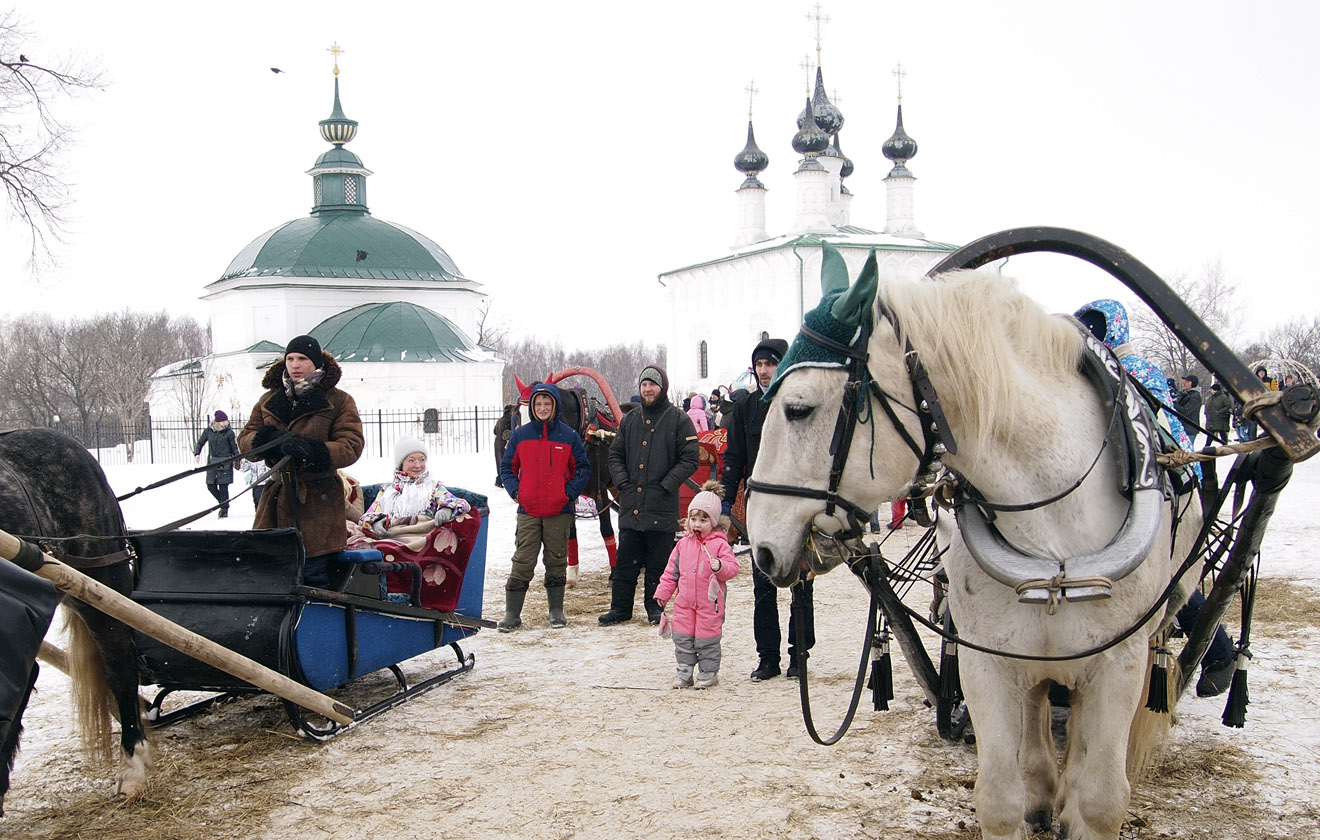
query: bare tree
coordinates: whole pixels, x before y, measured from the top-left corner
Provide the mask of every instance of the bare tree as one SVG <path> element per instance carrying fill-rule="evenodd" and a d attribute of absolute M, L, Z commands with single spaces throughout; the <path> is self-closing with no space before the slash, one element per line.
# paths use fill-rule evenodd
<path fill-rule="evenodd" d="M 200 421 L 206 414 L 215 397 L 219 383 L 207 358 L 197 357 L 175 363 L 157 374 L 156 379 L 161 384 L 174 408 L 196 426 L 192 431 L 198 435 L 204 424 Z"/>
<path fill-rule="evenodd" d="M 94 319 L 93 325 L 99 337 L 101 392 L 104 409 L 117 417 L 122 428 L 128 457 L 131 462 L 138 428 L 147 415 L 147 399 L 152 374 L 171 361 L 205 355 L 210 341 L 199 341 L 205 334 L 195 320 L 188 318 L 172 318 L 164 311 L 156 313 L 137 313 L 126 311 Z"/>
<path fill-rule="evenodd" d="M 1181 298 L 1221 340 L 1232 347 L 1240 340 L 1244 317 L 1236 287 L 1226 275 L 1220 261 L 1204 265 L 1198 277 L 1181 274 L 1170 277 L 1167 281 L 1173 292 Z M 1164 371 L 1166 375 L 1176 378 L 1192 372 L 1205 380 L 1207 371 L 1168 327 L 1144 305 L 1138 305 L 1131 314 L 1132 342 L 1138 352 Z"/>
<path fill-rule="evenodd" d="M 565 351 L 561 343 L 550 344 L 535 338 L 529 338 L 519 342 L 506 344 L 501 353 L 506 362 L 504 378 L 504 394 L 507 402 L 517 401 L 518 393 L 513 381 L 515 373 L 525 384 L 544 379 L 548 374 L 576 365 L 593 368 L 604 376 L 618 400 L 625 403 L 637 389 L 637 378 L 643 367 L 649 364 L 665 364 L 664 346 L 647 345 L 640 341 L 634 344 L 615 344 L 603 348 Z M 593 395 L 597 389 L 584 379 L 571 381 L 568 385 L 581 385 Z"/>
<path fill-rule="evenodd" d="M 478 306 L 477 335 L 475 339 L 478 345 L 499 352 L 503 350 L 510 332 L 509 324 L 503 320 L 497 319 L 492 315 L 492 302 L 491 298 L 487 298 Z"/>
<path fill-rule="evenodd" d="M 49 315 L 26 315 L 7 321 L 0 328 L 0 400 L 4 407 L 3 415 L 8 422 L 29 426 L 49 426 L 56 416 L 71 414 L 71 408 L 61 392 L 51 386 L 53 376 L 43 344 L 52 320 Z"/>
<path fill-rule="evenodd" d="M 29 56 L 21 50 L 31 50 L 30 36 L 22 19 L 13 11 L 0 13 L 0 180 L 6 192 L 9 214 L 24 225 L 30 245 L 28 262 L 32 270 L 51 257 L 49 238 L 59 239 L 66 221 L 65 214 L 69 201 L 69 189 L 59 165 L 60 157 L 71 141 L 73 130 L 54 115 L 53 104 L 60 99 L 103 86 L 99 72 L 87 64 L 57 57 Z"/>
<path fill-rule="evenodd" d="M 1313 372 L 1320 372 L 1320 314 L 1309 319 L 1299 318 L 1274 327 L 1258 341 L 1254 354 L 1247 359 L 1270 358 L 1294 360 L 1303 364 Z"/>

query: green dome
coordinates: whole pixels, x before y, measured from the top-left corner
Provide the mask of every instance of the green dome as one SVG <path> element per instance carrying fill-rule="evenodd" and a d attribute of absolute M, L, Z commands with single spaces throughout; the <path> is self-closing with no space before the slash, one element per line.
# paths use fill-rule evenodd
<path fill-rule="evenodd" d="M 426 308 L 405 302 L 393 302 L 362 305 L 330 317 L 309 332 L 338 362 L 463 362 L 485 360 L 484 355 L 460 329 L 447 319 Z"/>
<path fill-rule="evenodd" d="M 263 234 L 251 242 L 234 258 L 217 283 L 240 277 L 310 277 L 402 280 L 466 281 L 448 254 L 430 239 L 401 225 L 379 220 L 365 213 L 340 212 L 318 214 L 292 221 Z"/>

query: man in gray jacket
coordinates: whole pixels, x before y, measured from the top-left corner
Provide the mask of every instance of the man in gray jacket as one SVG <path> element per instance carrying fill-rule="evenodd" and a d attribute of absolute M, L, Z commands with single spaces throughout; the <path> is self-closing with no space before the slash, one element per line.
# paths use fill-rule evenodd
<path fill-rule="evenodd" d="M 681 514 L 678 491 L 683 482 L 695 472 L 699 459 L 698 437 L 691 418 L 669 401 L 667 373 L 657 365 L 648 365 L 639 376 L 640 409 L 625 414 L 608 453 L 610 475 L 619 492 L 619 534 L 617 564 L 613 574 L 610 610 L 599 617 L 599 624 L 609 626 L 631 621 L 639 573 L 644 572 L 643 601 L 650 623 L 657 624 L 662 610 L 652 597 L 674 545 Z"/>

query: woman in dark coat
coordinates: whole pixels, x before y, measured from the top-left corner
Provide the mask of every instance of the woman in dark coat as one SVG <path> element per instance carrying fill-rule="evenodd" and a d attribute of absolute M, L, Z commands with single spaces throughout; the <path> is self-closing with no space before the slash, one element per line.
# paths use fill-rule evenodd
<path fill-rule="evenodd" d="M 199 461 L 203 446 L 208 447 L 208 461 L 209 467 L 205 475 L 207 488 L 220 504 L 219 518 L 227 518 L 229 507 L 229 486 L 233 481 L 233 458 L 239 454 L 235 434 L 224 411 L 217 410 L 214 415 L 214 421 L 203 432 L 196 443 L 194 454 Z"/>
<path fill-rule="evenodd" d="M 336 387 L 343 373 L 338 365 L 311 335 L 292 338 L 283 357 L 268 369 L 261 384 L 269 390 L 258 400 L 238 441 L 244 452 L 289 433 L 277 447 L 264 453 L 269 466 L 287 455 L 291 460 L 269 481 L 258 506 L 253 528 L 297 527 L 301 532 L 307 559 L 303 581 L 310 586 L 327 587 L 329 564 L 346 545 L 344 490 L 336 471 L 356 463 L 364 447 L 362 424 L 353 397 Z"/>

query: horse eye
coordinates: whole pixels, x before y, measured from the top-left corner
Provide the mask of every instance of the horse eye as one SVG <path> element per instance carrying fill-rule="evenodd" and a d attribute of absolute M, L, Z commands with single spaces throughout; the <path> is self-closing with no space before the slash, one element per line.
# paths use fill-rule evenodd
<path fill-rule="evenodd" d="M 786 418 L 790 421 L 802 420 L 810 416 L 816 407 L 809 405 L 789 403 L 785 405 L 784 413 Z"/>

